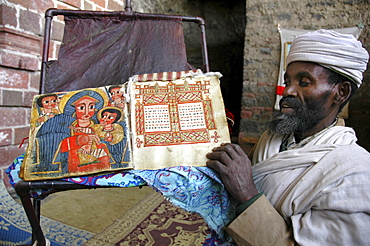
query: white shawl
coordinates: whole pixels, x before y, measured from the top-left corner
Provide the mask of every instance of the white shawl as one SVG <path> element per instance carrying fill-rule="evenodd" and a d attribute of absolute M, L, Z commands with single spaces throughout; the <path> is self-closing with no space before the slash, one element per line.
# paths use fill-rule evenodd
<path fill-rule="evenodd" d="M 353 130 L 347 127 L 336 126 L 322 131 L 312 139 L 303 147 L 279 152 L 282 136 L 276 136 L 265 133 L 256 148 L 253 160 L 253 175 L 257 188 L 264 193 L 271 203 L 293 228 L 294 238 L 299 245 L 367 245 L 370 241 L 370 154 L 355 143 L 357 139 Z"/>

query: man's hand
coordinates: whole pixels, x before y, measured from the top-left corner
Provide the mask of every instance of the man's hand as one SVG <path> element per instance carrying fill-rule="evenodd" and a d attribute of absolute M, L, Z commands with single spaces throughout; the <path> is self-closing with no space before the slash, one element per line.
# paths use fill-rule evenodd
<path fill-rule="evenodd" d="M 207 154 L 207 156 L 210 160 L 207 161 L 207 165 L 215 170 L 219 173 L 224 184 L 226 188 L 230 194 L 239 204 L 243 203 L 247 201 L 259 193 L 257 189 L 254 184 L 252 176 L 251 162 L 239 145 L 233 144 L 222 144 L 221 146 L 213 149 L 212 152 Z"/>

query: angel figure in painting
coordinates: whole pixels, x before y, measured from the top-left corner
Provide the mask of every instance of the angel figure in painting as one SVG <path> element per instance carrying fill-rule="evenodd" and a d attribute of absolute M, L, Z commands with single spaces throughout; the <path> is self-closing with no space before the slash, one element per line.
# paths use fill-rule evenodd
<path fill-rule="evenodd" d="M 40 125 L 56 115 L 60 114 L 58 107 L 58 96 L 55 94 L 45 94 L 47 95 L 40 96 L 37 100 L 36 102 L 39 110 L 39 115 L 36 124 L 36 126 Z"/>
<path fill-rule="evenodd" d="M 108 91 L 110 98 L 108 106 L 112 106 L 124 109 L 125 105 L 125 100 L 123 92 L 121 86 L 114 85 L 109 87 Z"/>

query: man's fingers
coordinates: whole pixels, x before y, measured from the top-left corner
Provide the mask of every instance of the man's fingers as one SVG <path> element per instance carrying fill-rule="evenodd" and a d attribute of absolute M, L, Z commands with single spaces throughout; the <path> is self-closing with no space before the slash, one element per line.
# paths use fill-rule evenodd
<path fill-rule="evenodd" d="M 221 144 L 221 146 L 213 149 L 214 152 L 223 152 L 227 153 L 227 155 L 231 158 L 229 159 L 235 160 L 241 158 L 239 157 L 245 155 L 244 151 L 240 148 L 240 146 L 235 144 L 225 143 L 226 144 Z"/>
<path fill-rule="evenodd" d="M 207 164 L 207 166 L 211 168 L 220 173 L 223 173 L 226 167 L 225 165 L 220 162 L 216 160 L 208 160 L 206 164 Z"/>
<path fill-rule="evenodd" d="M 231 144 L 231 145 L 237 154 L 241 156 L 246 155 L 242 148 L 238 145 L 236 144 Z"/>
<path fill-rule="evenodd" d="M 232 160 L 228 154 L 224 151 L 213 150 L 213 152 L 207 154 L 207 158 L 213 160 L 215 160 L 221 162 L 221 164 L 226 165 L 232 161 Z"/>

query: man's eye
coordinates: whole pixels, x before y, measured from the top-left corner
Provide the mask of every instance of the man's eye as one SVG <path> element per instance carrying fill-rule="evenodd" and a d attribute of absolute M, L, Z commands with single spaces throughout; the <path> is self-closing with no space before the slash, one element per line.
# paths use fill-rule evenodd
<path fill-rule="evenodd" d="M 95 107 L 95 105 L 91 105 L 90 104 L 89 109 L 94 109 Z"/>
<path fill-rule="evenodd" d="M 287 80 L 286 79 L 283 83 L 286 88 L 290 83 L 291 82 Z"/>
<path fill-rule="evenodd" d="M 78 109 L 80 110 L 84 110 L 85 108 L 85 106 L 79 106 Z"/>
<path fill-rule="evenodd" d="M 299 83 L 300 86 L 302 87 L 306 87 L 311 83 L 308 81 L 303 80 L 302 82 L 302 79 Z"/>

